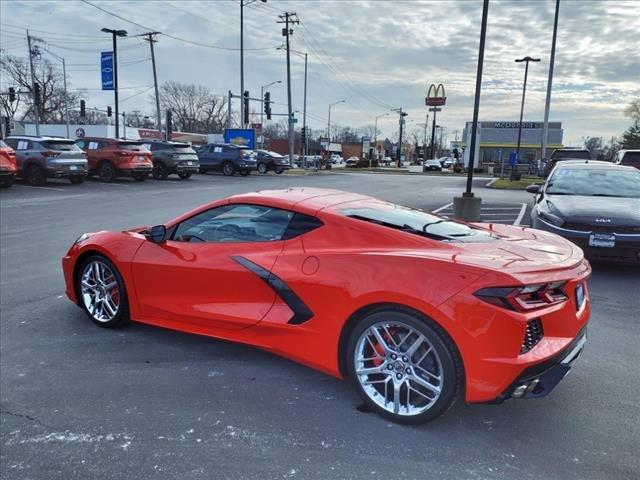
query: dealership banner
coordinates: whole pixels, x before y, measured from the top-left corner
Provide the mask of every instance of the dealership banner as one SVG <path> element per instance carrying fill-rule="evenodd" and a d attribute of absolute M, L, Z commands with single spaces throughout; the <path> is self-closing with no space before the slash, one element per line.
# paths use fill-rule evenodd
<path fill-rule="evenodd" d="M 110 52 L 101 52 L 101 64 L 102 86 L 102 90 L 114 90 L 114 63 L 113 52 L 109 51 Z"/>
<path fill-rule="evenodd" d="M 255 139 L 255 129 L 226 129 L 224 133 L 224 139 L 226 143 L 231 143 L 236 145 L 245 146 L 250 149 L 254 149 L 256 144 Z"/>

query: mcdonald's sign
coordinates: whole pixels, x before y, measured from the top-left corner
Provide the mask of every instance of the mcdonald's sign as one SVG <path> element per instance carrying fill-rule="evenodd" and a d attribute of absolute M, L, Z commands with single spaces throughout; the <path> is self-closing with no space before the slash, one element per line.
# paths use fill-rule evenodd
<path fill-rule="evenodd" d="M 427 95 L 425 99 L 425 104 L 432 107 L 443 106 L 446 104 L 446 99 L 445 90 L 443 84 L 438 84 L 436 88 L 436 84 L 431 84 L 428 89 Z"/>

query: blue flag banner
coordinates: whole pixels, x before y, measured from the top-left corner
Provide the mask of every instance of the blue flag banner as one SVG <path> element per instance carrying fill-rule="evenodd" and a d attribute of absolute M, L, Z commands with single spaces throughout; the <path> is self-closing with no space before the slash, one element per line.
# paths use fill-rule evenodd
<path fill-rule="evenodd" d="M 114 90 L 114 72 L 113 70 L 114 66 L 113 61 L 113 52 L 109 51 L 110 52 L 101 52 L 101 64 L 102 86 L 102 90 Z"/>

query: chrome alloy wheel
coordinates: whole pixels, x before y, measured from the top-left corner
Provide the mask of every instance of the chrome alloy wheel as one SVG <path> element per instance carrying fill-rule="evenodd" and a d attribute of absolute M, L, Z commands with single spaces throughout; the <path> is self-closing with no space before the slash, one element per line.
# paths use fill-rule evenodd
<path fill-rule="evenodd" d="M 396 415 L 407 416 L 418 415 L 430 409 L 439 398 L 443 387 L 443 370 L 441 361 L 436 351 L 424 334 L 409 325 L 398 322 L 378 322 L 365 330 L 358 339 L 354 354 L 354 362 L 357 379 L 368 398 L 385 410 Z"/>
<path fill-rule="evenodd" d="M 87 264 L 83 271 L 81 279 L 81 289 L 82 299 L 87 310 L 94 319 L 99 322 L 108 322 L 114 319 L 117 314 L 120 307 L 120 293 L 116 277 L 114 273 L 108 265 L 101 261 L 96 260 Z"/>

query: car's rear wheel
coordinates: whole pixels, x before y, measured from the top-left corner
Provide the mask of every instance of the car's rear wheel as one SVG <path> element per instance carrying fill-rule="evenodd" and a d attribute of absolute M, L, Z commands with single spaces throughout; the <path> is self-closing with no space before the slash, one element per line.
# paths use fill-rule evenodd
<path fill-rule="evenodd" d="M 262 162 L 257 165 L 257 169 L 260 174 L 264 174 L 268 173 L 268 168 L 266 163 Z"/>
<path fill-rule="evenodd" d="M 161 162 L 155 162 L 154 161 L 152 174 L 154 179 L 159 180 L 164 180 L 168 177 L 168 173 L 167 169 L 163 163 Z"/>
<path fill-rule="evenodd" d="M 230 162 L 225 162 L 223 165 L 222 171 L 225 176 L 230 176 L 234 175 L 235 171 L 235 169 L 232 163 Z"/>
<path fill-rule="evenodd" d="M 397 423 L 418 424 L 434 419 L 448 410 L 454 403 L 461 381 L 461 366 L 455 361 L 456 356 L 453 345 L 441 328 L 429 320 L 401 309 L 392 308 L 376 311 L 363 318 L 355 327 L 349 339 L 347 351 L 347 367 L 358 392 L 372 410 Z"/>
<path fill-rule="evenodd" d="M 114 166 L 108 161 L 104 161 L 99 165 L 98 170 L 98 174 L 100 181 L 107 183 L 112 182 L 116 177 L 116 170 Z"/>
<path fill-rule="evenodd" d="M 5 188 L 9 188 L 13 185 L 14 181 L 14 176 L 10 175 L 12 176 L 7 176 L 1 179 L 0 182 L 0 187 Z"/>
<path fill-rule="evenodd" d="M 187 179 L 191 178 L 192 174 L 191 172 L 179 172 L 178 175 L 180 179 Z"/>
<path fill-rule="evenodd" d="M 25 177 L 26 182 L 30 185 L 35 186 L 42 186 L 46 184 L 46 175 L 42 168 L 36 164 L 32 164 L 27 167 Z"/>
<path fill-rule="evenodd" d="M 99 255 L 88 257 L 82 264 L 77 280 L 77 289 L 81 306 L 92 321 L 103 328 L 112 328 L 124 325 L 129 321 L 129 312 L 127 295 L 124 282 L 116 267 L 106 257 Z"/>

